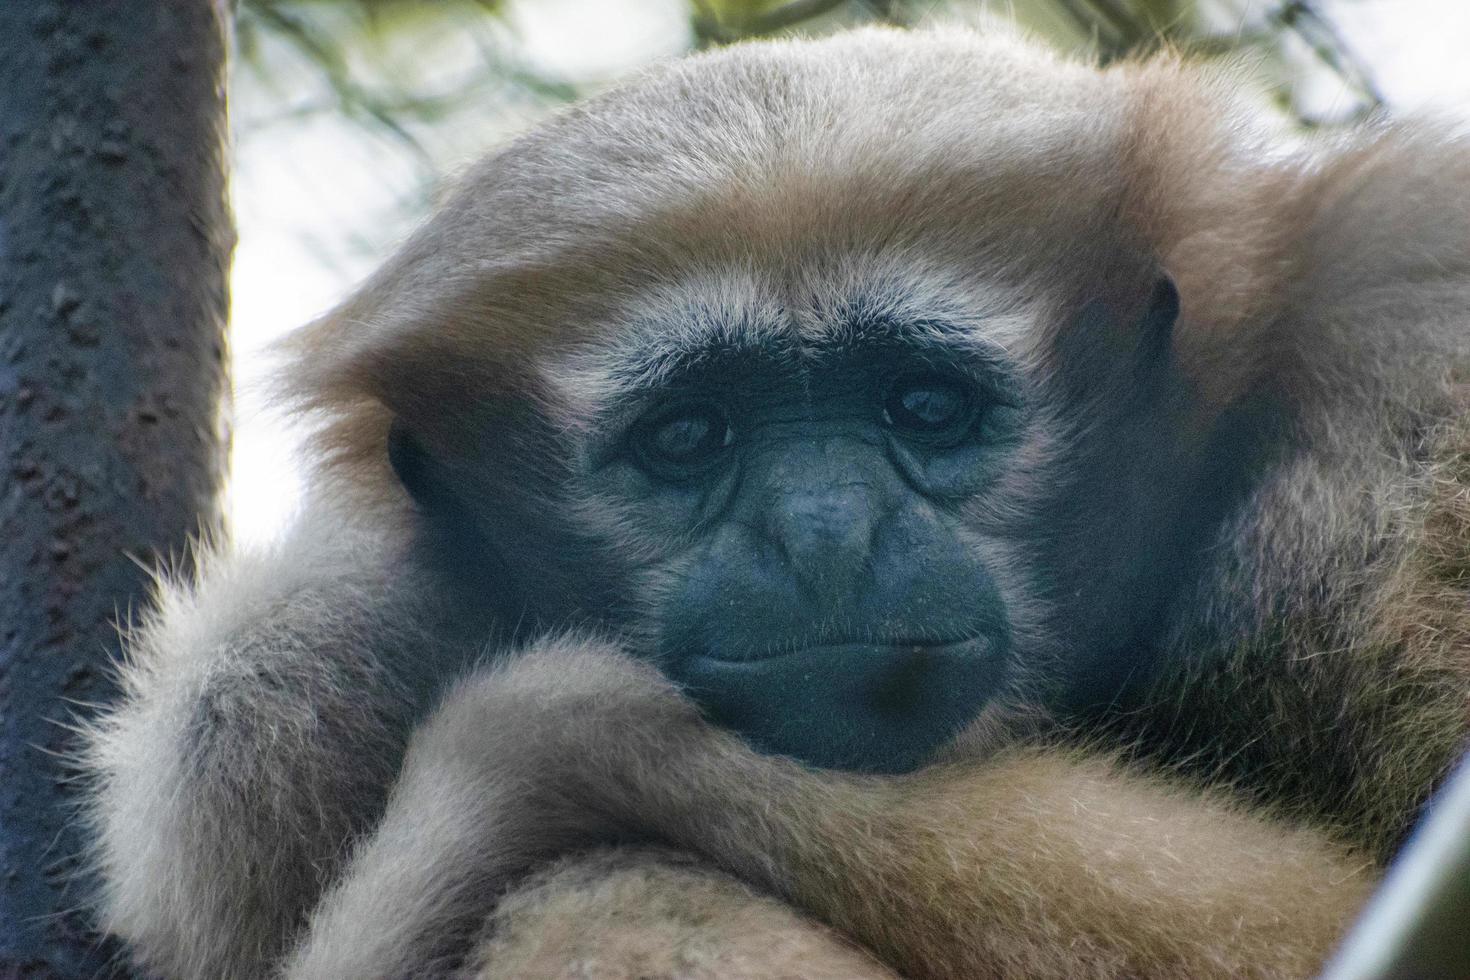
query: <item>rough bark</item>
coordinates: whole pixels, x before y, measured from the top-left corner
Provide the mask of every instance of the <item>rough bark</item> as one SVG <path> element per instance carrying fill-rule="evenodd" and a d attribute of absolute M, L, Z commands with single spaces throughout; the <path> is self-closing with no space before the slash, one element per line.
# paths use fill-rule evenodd
<path fill-rule="evenodd" d="M 119 650 L 114 618 L 146 601 L 148 575 L 138 562 L 183 553 L 190 536 L 219 524 L 217 486 L 224 471 L 225 341 L 228 260 L 233 241 L 224 185 L 224 71 L 227 10 L 224 0 L 96 0 L 85 2 L 0 1 L 0 978 L 104 976 L 112 953 L 89 932 L 78 859 L 82 841 L 69 816 L 64 719 L 81 703 L 107 699 L 109 661 Z"/>

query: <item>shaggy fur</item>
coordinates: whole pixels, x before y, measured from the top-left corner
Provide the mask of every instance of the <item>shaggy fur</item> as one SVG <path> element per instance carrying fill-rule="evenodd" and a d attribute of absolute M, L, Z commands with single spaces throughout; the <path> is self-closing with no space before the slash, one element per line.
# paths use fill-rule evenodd
<path fill-rule="evenodd" d="M 214 555 L 193 583 L 163 583 L 158 608 L 134 633 L 122 702 L 93 729 L 88 756 L 102 918 L 149 970 L 179 978 L 478 976 L 885 976 L 866 952 L 909 977 L 1307 977 L 1319 966 L 1470 730 L 1470 433 L 1463 419 L 1470 354 L 1470 146 L 1429 126 L 1380 123 L 1317 145 L 1287 141 L 1230 95 L 1233 82 L 1165 58 L 1098 71 L 1005 36 L 867 31 L 820 42 L 753 44 L 673 63 L 567 112 L 471 171 L 441 212 L 340 309 L 298 335 L 291 394 L 323 423 L 311 503 L 278 551 Z M 1043 396 L 1017 465 L 969 507 L 974 528 L 1020 527 L 1006 601 L 1033 662 L 935 768 L 891 780 L 809 771 L 709 727 L 652 667 L 623 653 L 640 641 L 592 619 L 610 587 L 656 600 L 670 532 L 578 484 L 579 465 L 616 422 L 604 413 L 620 392 L 649 383 L 730 321 L 819 339 L 857 295 L 901 318 L 938 314 L 1025 367 Z M 390 425 L 405 426 L 472 496 L 462 526 L 494 529 L 502 567 L 429 530 L 387 465 Z M 1130 310 L 1160 267 L 1178 284 L 1184 311 L 1166 344 L 1119 329 L 1080 330 L 1070 313 L 1093 299 Z M 1176 382 L 1169 399 L 1143 401 L 1136 365 L 1160 359 Z M 579 546 L 584 525 L 622 543 L 621 566 Z M 652 839 L 698 859 L 626 846 Z M 1064 518 L 1031 531 L 1041 504 Z M 1084 676 L 1106 696 L 1080 697 Z"/>

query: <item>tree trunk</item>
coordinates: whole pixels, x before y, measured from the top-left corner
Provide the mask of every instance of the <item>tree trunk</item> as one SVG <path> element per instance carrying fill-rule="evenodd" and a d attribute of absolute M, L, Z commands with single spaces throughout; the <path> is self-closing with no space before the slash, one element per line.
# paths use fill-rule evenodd
<path fill-rule="evenodd" d="M 233 239 L 225 195 L 224 68 L 228 6 L 224 0 L 0 0 L 0 978 L 106 976 L 114 953 L 90 934 L 79 854 L 85 842 L 68 820 L 73 795 L 66 784 L 70 735 L 55 722 L 109 695 L 108 665 L 119 651 L 113 619 L 147 601 L 148 573 L 135 562 L 184 553 L 191 535 L 220 527 L 217 491 L 225 466 L 227 268 Z"/>

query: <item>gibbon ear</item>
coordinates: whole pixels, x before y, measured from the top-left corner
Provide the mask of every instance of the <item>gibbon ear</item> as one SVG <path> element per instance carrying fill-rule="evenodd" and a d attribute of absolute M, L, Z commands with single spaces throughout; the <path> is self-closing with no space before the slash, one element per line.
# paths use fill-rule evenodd
<path fill-rule="evenodd" d="M 1170 348 L 1175 325 L 1180 315 L 1181 303 L 1179 292 L 1172 278 L 1166 273 L 1161 273 L 1155 283 L 1139 325 L 1139 349 L 1143 357 L 1140 367 L 1158 362 L 1157 359 L 1166 356 Z"/>
<path fill-rule="evenodd" d="M 1156 267 L 1148 276 L 1138 274 L 1143 270 L 1127 270 L 1115 276 L 1106 276 L 1094 286 L 1098 293 L 1087 299 L 1061 330 L 1055 346 L 1064 377 L 1074 388 L 1074 397 L 1082 398 L 1109 391 L 1109 385 L 1124 384 L 1128 390 L 1141 391 L 1168 376 L 1175 325 L 1181 313 L 1181 297 L 1171 276 Z M 1120 391 L 1112 390 L 1108 397 L 1121 397 Z"/>
<path fill-rule="evenodd" d="M 1167 344 L 1180 314 L 1181 304 L 1178 290 L 1172 278 L 1166 273 L 1162 272 L 1153 289 L 1142 323 L 1143 334 L 1161 346 Z"/>
<path fill-rule="evenodd" d="M 452 498 L 448 485 L 435 460 L 401 417 L 395 417 L 391 422 L 387 438 L 387 451 L 390 464 L 400 482 L 419 506 L 430 511 L 436 510 L 447 500 Z"/>

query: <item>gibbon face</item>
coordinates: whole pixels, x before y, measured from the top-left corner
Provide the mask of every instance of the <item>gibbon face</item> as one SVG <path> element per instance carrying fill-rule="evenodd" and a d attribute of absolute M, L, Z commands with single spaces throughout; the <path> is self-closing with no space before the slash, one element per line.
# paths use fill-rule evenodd
<path fill-rule="evenodd" d="M 763 748 L 822 766 L 884 772 L 911 770 L 951 743 L 1036 707 L 1066 709 L 1108 698 L 1121 677 L 1138 668 L 1163 608 L 1228 498 L 1209 386 L 1191 376 L 1155 193 L 1136 190 L 1117 169 L 1133 135 L 1099 125 L 1120 110 L 1108 85 L 1066 86 L 1073 68 L 1057 66 L 1057 90 L 1037 93 L 1004 76 L 980 89 L 958 77 L 883 72 L 884 91 L 844 91 L 838 57 L 809 62 L 805 48 L 773 46 L 758 59 L 699 58 L 653 75 L 613 103 L 590 102 L 483 167 L 435 222 L 369 285 L 345 384 L 366 387 L 393 415 L 386 456 L 432 526 L 455 576 L 510 623 L 612 630 L 674 677 L 711 716 Z M 857 35 L 856 60 L 913 42 L 897 35 Z M 956 72 L 974 43 L 994 44 L 1003 67 L 1007 41 L 956 41 Z"/>
<path fill-rule="evenodd" d="M 562 476 L 539 521 L 559 525 L 560 550 L 504 556 L 507 567 L 565 566 L 568 581 L 586 561 L 621 584 L 599 609 L 575 596 L 569 605 L 619 630 L 685 688 L 712 717 L 763 748 L 825 767 L 898 772 L 918 766 L 982 715 L 1020 706 L 1051 685 L 1062 647 L 1052 630 L 1085 630 L 1084 643 L 1116 631 L 1116 622 L 1070 623 L 1057 615 L 1059 591 L 1112 595 L 1098 607 L 1127 621 L 1146 567 L 1135 549 L 1090 557 L 1086 549 L 1108 547 L 1081 536 L 1103 514 L 1104 539 L 1127 526 L 1141 543 L 1156 541 L 1168 498 L 1140 499 L 1115 476 L 1131 430 L 1155 429 L 1167 414 L 1168 344 L 1138 344 L 1119 352 L 1133 389 L 1122 405 L 1088 412 L 1056 402 L 1058 383 L 1027 366 L 1040 357 L 1009 332 L 1034 328 L 1024 314 L 927 301 L 932 281 L 856 276 L 847 290 L 807 307 L 773 274 L 712 289 L 703 275 L 678 284 L 686 299 L 656 302 L 630 326 L 549 366 L 543 401 L 563 406 Z M 1068 328 L 1167 338 L 1179 306 L 1171 283 L 1163 278 L 1145 301 L 1118 312 L 1098 305 L 1075 310 Z M 403 437 L 395 442 L 400 474 L 427 508 L 468 493 L 463 484 L 440 487 L 422 477 L 432 468 Z M 492 515 L 481 526 L 489 549 L 503 524 Z M 1147 458 L 1126 461 L 1129 476 L 1151 468 Z"/>
<path fill-rule="evenodd" d="M 1024 438 L 1024 404 L 1016 380 L 998 352 L 961 339 L 956 325 L 898 317 L 858 299 L 805 334 L 782 323 L 782 306 L 725 311 L 738 321 L 682 352 L 648 351 L 634 343 L 612 353 L 628 361 L 627 377 L 651 374 L 657 381 L 627 386 L 607 406 L 632 422 L 611 424 L 585 459 L 585 496 L 618 517 L 615 524 L 651 554 L 643 577 L 650 652 L 719 721 L 768 749 L 824 766 L 908 769 L 957 732 L 1001 686 L 1012 646 L 1010 618 L 996 571 L 1004 546 L 965 517 L 964 507 L 997 481 Z"/>

